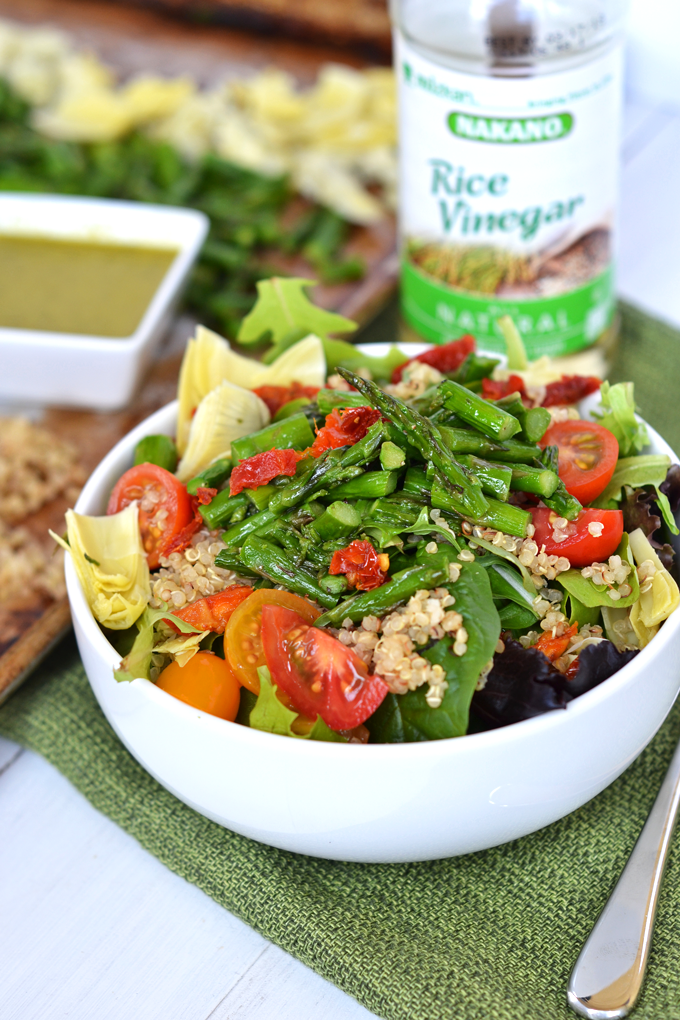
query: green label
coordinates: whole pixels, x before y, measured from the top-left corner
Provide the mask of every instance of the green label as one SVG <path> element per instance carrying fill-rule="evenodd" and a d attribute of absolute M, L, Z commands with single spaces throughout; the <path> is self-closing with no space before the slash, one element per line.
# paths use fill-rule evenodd
<path fill-rule="evenodd" d="M 555 356 L 573 353 L 594 343 L 610 324 L 614 315 L 615 299 L 612 266 L 581 287 L 556 296 L 508 300 L 492 295 L 473 294 L 451 287 L 432 278 L 404 259 L 402 263 L 401 283 L 402 307 L 406 320 L 421 336 L 433 343 L 445 343 L 466 333 L 474 334 L 481 349 L 505 352 L 505 344 L 496 322 L 502 315 L 510 314 L 521 333 L 530 359 L 546 355 Z"/>
<path fill-rule="evenodd" d="M 453 134 L 463 139 L 502 144 L 522 144 L 552 141 L 566 136 L 571 132 L 574 122 L 573 115 L 567 112 L 552 114 L 541 117 L 519 118 L 501 118 L 481 116 L 455 111 L 448 115 L 448 126 Z"/>

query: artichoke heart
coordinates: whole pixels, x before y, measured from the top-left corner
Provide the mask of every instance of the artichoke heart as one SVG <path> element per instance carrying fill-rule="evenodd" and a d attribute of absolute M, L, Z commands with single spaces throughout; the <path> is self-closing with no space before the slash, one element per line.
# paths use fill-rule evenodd
<path fill-rule="evenodd" d="M 180 667 L 184 667 L 199 650 L 201 642 L 211 631 L 204 631 L 202 632 L 178 635 L 170 637 L 158 644 L 153 649 L 154 652 L 172 655 L 178 663 Z"/>
<path fill-rule="evenodd" d="M 235 440 L 259 430 L 268 424 L 270 416 L 266 405 L 254 392 L 223 380 L 202 399 L 191 422 L 185 452 L 177 468 L 176 474 L 180 481 L 186 482 L 209 466 L 215 460 L 230 453 L 231 443 Z"/>
<path fill-rule="evenodd" d="M 322 341 L 312 334 L 294 344 L 286 350 L 270 365 L 264 365 L 232 350 L 227 340 L 203 326 L 199 325 L 193 338 L 189 340 L 180 371 L 178 394 L 179 404 L 177 430 L 177 444 L 180 454 L 184 454 L 188 444 L 193 412 L 209 392 L 224 380 L 248 390 L 265 385 L 287 386 L 296 381 L 305 386 L 323 387 L 326 375 L 326 364 Z M 269 418 L 262 424 L 268 424 Z"/>
<path fill-rule="evenodd" d="M 666 569 L 642 530 L 638 528 L 630 534 L 630 547 L 636 562 L 641 582 L 640 598 L 631 608 L 630 621 L 642 646 L 646 645 L 657 631 L 659 626 L 680 604 L 680 591 L 677 584 Z"/>
<path fill-rule="evenodd" d="M 326 375 L 326 363 L 322 340 L 314 334 L 310 334 L 288 348 L 267 367 L 267 376 L 257 383 L 258 386 L 263 384 L 287 386 L 296 381 L 303 385 L 320 388 L 324 386 Z"/>
<path fill-rule="evenodd" d="M 189 340 L 186 349 L 179 374 L 178 395 L 177 447 L 181 456 L 185 452 L 189 437 L 193 413 L 207 394 L 224 379 L 228 378 L 228 366 L 230 351 L 229 343 L 215 333 L 199 325 L 194 337 Z"/>
<path fill-rule="evenodd" d="M 52 536 L 69 551 L 90 609 L 99 623 L 110 629 L 123 630 L 131 627 L 144 611 L 151 594 L 148 565 L 142 544 L 138 520 L 138 507 L 136 501 L 118 513 L 101 517 L 82 515 L 70 510 L 66 512 L 68 544 L 56 535 Z"/>

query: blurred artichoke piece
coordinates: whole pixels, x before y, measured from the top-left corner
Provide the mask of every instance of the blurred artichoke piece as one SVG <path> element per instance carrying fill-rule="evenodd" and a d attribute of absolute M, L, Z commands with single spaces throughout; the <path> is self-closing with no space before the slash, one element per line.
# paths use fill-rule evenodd
<path fill-rule="evenodd" d="M 263 428 L 269 421 L 270 417 L 267 405 L 252 391 L 224 380 L 202 399 L 191 422 L 186 449 L 175 473 L 180 480 L 185 482 L 197 475 L 217 459 L 230 455 L 231 443 L 235 440 Z"/>
<path fill-rule="evenodd" d="M 310 335 L 287 349 L 271 365 L 265 365 L 236 353 L 225 339 L 203 326 L 198 326 L 195 335 L 188 343 L 180 371 L 178 393 L 179 406 L 177 428 L 177 444 L 180 455 L 186 452 L 194 411 L 211 390 L 224 381 L 247 390 L 266 385 L 289 385 L 295 381 L 307 386 L 323 387 L 326 375 L 326 364 L 322 342 L 317 336 Z M 268 424 L 269 419 L 268 415 L 258 428 Z"/>
<path fill-rule="evenodd" d="M 70 553 L 87 601 L 96 620 L 105 627 L 115 630 L 123 630 L 131 627 L 145 609 L 151 594 L 148 565 L 142 544 L 138 520 L 138 507 L 136 501 L 117 514 L 97 517 L 78 514 L 71 510 L 66 511 L 68 544 L 53 533 L 54 538 Z"/>
<path fill-rule="evenodd" d="M 680 604 L 680 591 L 677 584 L 663 565 L 654 549 L 642 530 L 638 528 L 630 534 L 630 547 L 636 562 L 640 584 L 640 599 L 631 607 L 630 622 L 643 648 L 656 633 L 659 627 Z"/>

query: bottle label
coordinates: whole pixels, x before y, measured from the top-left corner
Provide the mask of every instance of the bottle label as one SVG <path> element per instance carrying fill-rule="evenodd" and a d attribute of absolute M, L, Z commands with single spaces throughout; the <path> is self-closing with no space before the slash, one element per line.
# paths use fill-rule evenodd
<path fill-rule="evenodd" d="M 505 346 L 496 319 L 510 313 L 522 334 L 529 356 L 570 354 L 595 342 L 612 322 L 615 304 L 612 258 L 617 197 L 621 83 L 620 46 L 576 69 L 532 77 L 504 78 L 468 74 L 443 67 L 420 55 L 399 32 L 395 35 L 400 108 L 400 211 L 402 302 L 404 316 L 417 332 L 432 342 L 444 342 L 468 332 L 475 335 L 481 348 L 502 351 Z"/>

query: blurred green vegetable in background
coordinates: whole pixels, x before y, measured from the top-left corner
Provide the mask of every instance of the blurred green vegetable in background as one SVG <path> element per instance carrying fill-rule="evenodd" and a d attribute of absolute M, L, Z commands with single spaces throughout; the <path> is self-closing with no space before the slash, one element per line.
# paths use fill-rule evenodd
<path fill-rule="evenodd" d="M 186 305 L 203 322 L 233 339 L 241 320 L 254 304 L 256 281 L 282 272 L 270 260 L 274 252 L 306 257 L 322 282 L 335 283 L 361 278 L 365 268 L 359 258 L 342 258 L 341 251 L 351 227 L 336 213 L 321 206 L 307 204 L 291 225 L 284 225 L 283 218 L 294 194 L 287 177 L 268 178 L 209 154 L 191 165 L 170 145 L 134 133 L 118 141 L 87 144 L 49 140 L 29 127 L 30 107 L 0 79 L 0 191 L 43 192 L 111 198 L 192 207 L 201 210 L 211 219 L 210 233 L 188 285 Z"/>

